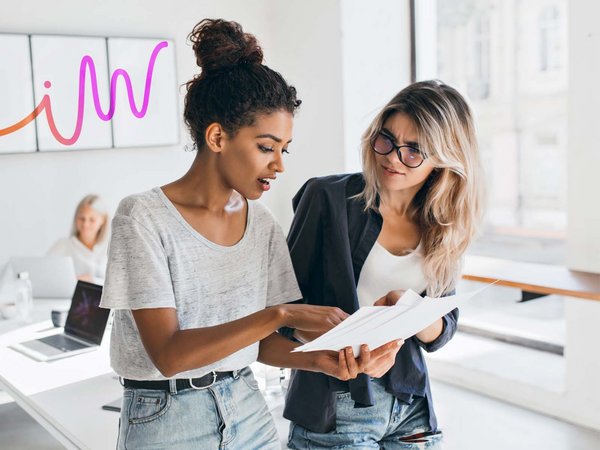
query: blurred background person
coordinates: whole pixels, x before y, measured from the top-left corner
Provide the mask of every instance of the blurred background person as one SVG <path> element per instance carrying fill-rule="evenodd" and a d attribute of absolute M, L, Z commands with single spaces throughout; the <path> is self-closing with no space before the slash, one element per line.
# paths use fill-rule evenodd
<path fill-rule="evenodd" d="M 109 224 L 109 216 L 107 208 L 101 198 L 95 194 L 91 194 L 84 197 L 79 203 L 75 212 L 70 237 L 58 240 L 49 250 L 48 255 L 61 256 L 72 256 L 76 274 L 79 280 L 88 281 L 100 284 L 104 282 L 107 259 L 107 231 Z"/>

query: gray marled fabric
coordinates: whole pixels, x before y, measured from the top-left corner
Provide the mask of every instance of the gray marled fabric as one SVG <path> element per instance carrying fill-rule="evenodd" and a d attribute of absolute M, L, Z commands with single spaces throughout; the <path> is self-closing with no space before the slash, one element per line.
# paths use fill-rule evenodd
<path fill-rule="evenodd" d="M 249 201 L 247 225 L 244 237 L 236 244 L 229 247 L 220 246 L 206 239 L 188 224 L 158 186 L 152 190 L 122 199 L 112 223 L 112 233 L 109 249 L 109 259 L 101 306 L 115 309 L 110 348 L 112 368 L 120 375 L 130 379 L 149 380 L 164 379 L 149 358 L 143 346 L 131 313 L 131 309 L 154 308 L 176 308 L 181 329 L 205 327 L 224 323 L 243 317 L 272 305 L 288 302 L 301 298 L 283 233 L 268 210 L 259 203 Z M 256 360 L 258 347 L 258 342 L 243 349 L 216 363 L 179 374 L 178 377 L 199 377 L 213 370 L 234 370 L 243 368 Z"/>

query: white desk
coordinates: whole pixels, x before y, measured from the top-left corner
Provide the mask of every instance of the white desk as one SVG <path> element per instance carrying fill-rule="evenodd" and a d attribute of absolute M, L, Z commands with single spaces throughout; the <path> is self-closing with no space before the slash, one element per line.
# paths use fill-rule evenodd
<path fill-rule="evenodd" d="M 98 449 L 104 450 L 116 447 L 119 413 L 102 410 L 101 406 L 114 400 L 122 395 L 122 388 L 109 366 L 108 346 L 109 342 L 108 336 L 104 337 L 103 344 L 98 350 L 51 362 L 38 362 L 7 347 L 9 344 L 50 334 L 56 329 L 52 327 L 51 321 L 47 320 L 0 335 L 0 386 L 29 414 L 67 448 Z"/>
<path fill-rule="evenodd" d="M 105 334 L 102 346 L 98 350 L 51 362 L 38 362 L 7 347 L 12 343 L 40 337 L 57 332 L 49 320 L 27 325 L 13 319 L 0 321 L 0 386 L 30 415 L 68 449 L 106 450 L 116 448 L 119 413 L 100 409 L 104 405 L 122 396 L 122 388 L 109 365 L 109 329 Z M 266 396 L 267 403 L 272 413 L 283 445 L 285 445 L 289 422 L 281 417 L 283 406 L 283 396 L 279 393 Z M 33 319 L 48 318 L 52 308 L 67 307 L 68 303 L 49 300 L 35 300 Z"/>

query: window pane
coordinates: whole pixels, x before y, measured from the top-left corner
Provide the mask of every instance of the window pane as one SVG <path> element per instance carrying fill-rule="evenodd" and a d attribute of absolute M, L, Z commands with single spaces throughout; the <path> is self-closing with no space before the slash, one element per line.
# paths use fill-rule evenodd
<path fill-rule="evenodd" d="M 487 180 L 487 211 L 484 235 L 473 248 L 473 252 L 550 263 L 564 263 L 564 244 L 566 228 L 566 178 L 567 72 L 567 0 L 550 1 L 458 0 L 428 0 L 417 3 L 417 75 L 419 79 L 438 78 L 458 89 L 469 98 L 476 117 L 482 158 Z M 433 45 L 423 36 L 436 36 Z M 424 21 L 423 16 L 436 19 Z"/>

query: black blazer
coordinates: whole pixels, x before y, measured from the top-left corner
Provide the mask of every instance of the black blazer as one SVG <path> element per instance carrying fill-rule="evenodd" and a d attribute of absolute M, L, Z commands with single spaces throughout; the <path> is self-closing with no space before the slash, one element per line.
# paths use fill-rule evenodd
<path fill-rule="evenodd" d="M 336 306 L 352 315 L 359 307 L 356 288 L 363 265 L 381 230 L 383 221 L 381 216 L 373 210 L 364 211 L 364 201 L 351 198 L 363 190 L 365 183 L 361 173 L 314 178 L 305 183 L 292 200 L 295 214 L 288 237 L 288 244 L 295 272 L 305 303 L 316 305 Z M 319 432 L 328 432 L 336 428 L 336 392 L 349 391 L 356 407 L 373 406 L 371 380 L 367 374 L 360 374 L 356 379 L 344 382 L 324 374 L 293 369 L 290 381 L 284 411 L 284 417 L 312 431 Z M 386 390 L 403 402 L 410 403 L 414 394 L 428 399 L 431 430 L 437 430 L 437 423 L 432 406 L 428 375 L 421 348 L 429 352 L 439 349 L 451 339 L 456 331 L 458 312 L 456 308 L 443 318 L 444 326 L 441 335 L 433 342 L 426 344 L 414 337 L 408 339 L 398 353 L 395 364 L 385 376 Z M 293 329 L 280 329 L 281 333 L 291 338 Z"/>

